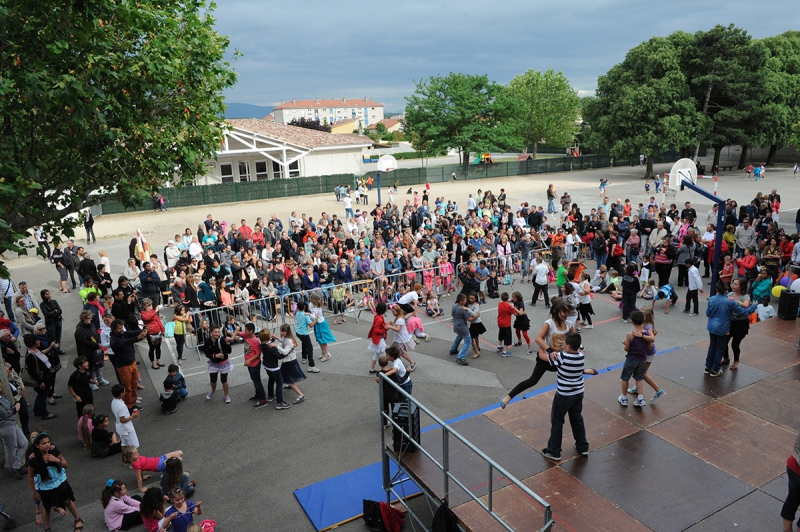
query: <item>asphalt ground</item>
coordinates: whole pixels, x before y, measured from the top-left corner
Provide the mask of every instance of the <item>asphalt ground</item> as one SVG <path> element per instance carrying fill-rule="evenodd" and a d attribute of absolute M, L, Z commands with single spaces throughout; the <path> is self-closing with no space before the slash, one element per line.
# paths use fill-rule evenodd
<path fill-rule="evenodd" d="M 204 397 L 209 389 L 204 365 L 192 351 L 182 368 L 191 394 L 174 415 L 161 415 L 157 395 L 167 370 L 152 370 L 144 360 L 140 366 L 144 386 L 142 415 L 135 423 L 144 456 L 155 456 L 177 449 L 184 450 L 185 468 L 199 484 L 194 500 L 203 501 L 204 517 L 216 520 L 221 531 L 245 530 L 314 531 L 292 494 L 293 490 L 380 460 L 377 386 L 368 372 L 370 355 L 365 348 L 372 314 L 364 313 L 359 324 L 350 317 L 345 325 L 330 326 L 338 341 L 329 347 L 333 357 L 299 385 L 307 401 L 280 412 L 271 407 L 252 410 L 248 399 L 254 391 L 239 357 L 230 378 L 232 403 L 225 405 L 221 391 L 209 402 Z M 481 337 L 483 354 L 468 367 L 458 366 L 447 352 L 454 336 L 449 319 L 422 319 L 431 341 L 420 343 L 412 355 L 419 365 L 413 374 L 414 395 L 445 420 L 497 403 L 504 394 L 533 370 L 533 356 L 526 355 L 524 346 L 513 348 L 513 357 L 501 358 L 493 349 L 497 334 L 496 300 L 487 300 L 481 314 L 488 331 Z M 120 478 L 135 488 L 134 474 L 116 457 L 92 460 L 77 441 L 75 412 L 65 388 L 75 350 L 72 335 L 81 306 L 78 294 L 59 294 L 53 266 L 38 258 L 24 257 L 8 262 L 15 281 L 25 280 L 37 292 L 48 287 L 65 310 L 63 371 L 57 377 L 56 391 L 66 397 L 49 409 L 60 417 L 49 421 L 32 420 L 31 426 L 44 428 L 71 463 L 67 473 L 88 531 L 105 530 L 99 498 L 107 478 Z M 306 209 L 313 215 L 342 208 L 329 196 L 172 210 L 162 218 L 150 213 L 101 217 L 95 224 L 100 243 L 89 246 L 90 252 L 105 249 L 111 258 L 113 278 L 122 271 L 130 237 L 136 226 L 152 227 L 151 242 L 159 244 L 184 227 L 193 227 L 205 217 L 205 212 L 229 212 L 232 219 L 242 212 L 276 213 L 285 218 L 290 210 Z M 646 200 L 640 168 L 625 167 L 582 172 L 464 182 L 436 185 L 432 195 L 456 196 L 465 205 L 467 190 L 505 187 L 512 205 L 525 201 L 543 204 L 547 184 L 553 182 L 560 193 L 566 188 L 586 212 L 600 201 L 597 185 L 601 176 L 610 179 L 609 196 L 629 198 L 635 203 Z M 606 367 L 623 361 L 621 343 L 631 324 L 623 324 L 617 303 L 602 295 L 594 298 L 595 328 L 582 333 L 589 366 Z M 783 226 L 794 231 L 794 216 L 800 201 L 790 169 L 772 169 L 761 182 L 743 181 L 739 173 L 725 173 L 720 179 L 720 195 L 734 197 L 740 204 L 756 194 L 776 187 L 783 196 Z M 691 344 L 706 337 L 704 316 L 691 317 L 680 312 L 686 288 L 677 307 L 666 317 L 661 306 L 656 313 L 657 345 L 660 350 Z M 0 474 L 0 501 L 26 532 L 34 530 L 32 500 L 25 483 Z M 701 216 L 710 208 L 710 202 L 687 190 L 677 197 L 679 203 L 690 199 Z M 542 303 L 529 310 L 532 337 L 548 315 Z M 110 390 L 108 386 L 95 393 L 96 412 L 110 414 Z M 69 517 L 53 517 L 53 531 L 72 530 Z M 529 303 L 533 288 L 529 283 L 513 285 Z M 161 360 L 171 362 L 173 343 L 169 339 Z M 343 530 L 363 530 L 360 521 L 339 528 Z M 440 301 L 448 317 L 453 296 Z M 540 387 L 554 382 L 550 373 L 541 380 Z M 700 181 L 705 189 L 714 188 L 711 179 Z M 146 360 L 146 346 L 140 346 L 139 355 Z M 668 171 L 670 165 L 656 165 L 659 172 Z M 241 347 L 236 346 L 233 357 L 241 356 Z M 294 392 L 286 391 L 290 403 Z M 701 296 L 701 314 L 706 306 Z"/>

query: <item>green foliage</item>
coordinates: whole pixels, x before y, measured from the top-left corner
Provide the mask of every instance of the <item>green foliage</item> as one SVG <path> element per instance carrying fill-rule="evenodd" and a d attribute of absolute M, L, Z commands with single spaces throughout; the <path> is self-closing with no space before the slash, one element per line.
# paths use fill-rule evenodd
<path fill-rule="evenodd" d="M 520 148 L 522 142 L 511 119 L 518 114 L 518 103 L 505 87 L 489 81 L 488 77 L 455 73 L 451 73 L 446 77 L 436 76 L 416 83 L 414 95 L 407 97 L 406 120 L 409 130 L 419 133 L 422 141 L 430 141 L 429 148 L 438 151 L 456 148 L 460 150 L 463 162 L 470 152 L 486 152 Z"/>
<path fill-rule="evenodd" d="M 384 123 L 382 122 L 378 122 L 375 127 L 375 130 L 378 135 L 384 135 L 387 133 L 387 129 Z"/>
<path fill-rule="evenodd" d="M 761 110 L 760 122 L 765 144 L 774 145 L 779 149 L 785 147 L 790 141 L 793 125 L 800 121 L 800 31 L 789 31 L 780 35 L 763 39 L 762 42 L 767 49 L 768 55 L 760 82 L 763 100 Z"/>
<path fill-rule="evenodd" d="M 549 144 L 556 146 L 565 145 L 573 140 L 577 128 L 576 123 L 580 115 L 580 100 L 576 92 L 570 85 L 566 77 L 561 72 L 555 73 L 552 69 L 543 72 L 530 70 L 513 78 L 509 85 L 510 92 L 517 100 L 521 113 L 514 117 L 518 134 L 523 140 L 525 150 L 530 142 L 534 147 L 532 157 L 536 158 L 536 145 L 544 140 Z"/>
<path fill-rule="evenodd" d="M 306 119 L 304 116 L 299 118 L 295 118 L 290 121 L 288 125 L 330 133 L 332 128 L 330 124 L 325 121 L 321 122 L 317 120 L 311 119 Z M 355 131 L 357 134 L 357 129 Z"/>
<path fill-rule="evenodd" d="M 622 63 L 616 65 L 606 74 L 599 77 L 596 96 L 583 99 L 583 118 L 588 125 L 581 133 L 588 147 L 596 152 L 609 154 L 616 158 L 628 158 L 643 153 L 650 159 L 674 146 L 685 146 L 689 144 L 700 120 L 700 113 L 695 110 L 695 100 L 691 94 L 687 79 L 681 69 L 680 60 L 681 41 L 685 34 L 680 34 L 669 38 L 653 38 L 629 51 Z"/>
<path fill-rule="evenodd" d="M 51 236 L 69 235 L 77 220 L 61 217 L 108 196 L 131 206 L 167 180 L 184 183 L 205 172 L 205 164 L 219 146 L 224 125 L 220 118 L 224 112 L 222 90 L 233 85 L 237 77 L 224 57 L 229 40 L 213 31 L 213 4 L 207 5 L 204 0 L 99 0 L 91 2 L 57 2 L 50 0 L 19 0 L 0 4 L 0 115 L 0 219 L 0 249 L 15 249 L 32 226 L 41 222 Z"/>

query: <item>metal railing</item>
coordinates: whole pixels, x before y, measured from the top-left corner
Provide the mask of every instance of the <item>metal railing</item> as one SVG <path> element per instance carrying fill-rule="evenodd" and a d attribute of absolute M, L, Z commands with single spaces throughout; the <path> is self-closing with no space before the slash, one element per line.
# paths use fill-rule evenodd
<path fill-rule="evenodd" d="M 386 437 L 383 429 L 384 423 L 390 423 L 394 430 L 398 430 L 408 443 L 424 454 L 442 473 L 443 485 L 443 493 L 441 499 L 421 485 L 422 490 L 430 500 L 435 500 L 440 504 L 448 501 L 451 481 L 464 491 L 468 497 L 483 509 L 501 526 L 506 530 L 514 532 L 513 528 L 499 515 L 494 510 L 494 497 L 493 478 L 495 470 L 510 484 L 527 496 L 543 509 L 543 525 L 539 530 L 543 532 L 550 531 L 554 524 L 551 507 L 547 502 L 474 445 L 407 392 L 382 373 L 379 373 L 379 395 L 382 471 L 383 488 L 386 492 L 387 502 L 391 502 L 393 497 L 404 505 L 408 512 L 425 531 L 430 532 L 429 528 L 413 511 L 407 504 L 403 495 L 395 491 L 395 486 L 409 479 L 394 480 L 390 473 L 390 462 L 393 458 L 386 445 Z M 410 405 L 414 405 L 432 419 L 442 429 L 442 457 L 441 462 L 419 443 L 384 411 L 385 386 L 392 386 L 395 390 L 409 406 L 409 418 L 411 414 Z M 453 437 L 484 462 L 488 473 L 488 493 L 487 502 L 483 502 L 482 495 L 476 494 L 453 474 L 450 467 L 450 441 Z M 410 476 L 411 472 L 407 470 L 401 458 L 395 460 L 399 470 Z"/>

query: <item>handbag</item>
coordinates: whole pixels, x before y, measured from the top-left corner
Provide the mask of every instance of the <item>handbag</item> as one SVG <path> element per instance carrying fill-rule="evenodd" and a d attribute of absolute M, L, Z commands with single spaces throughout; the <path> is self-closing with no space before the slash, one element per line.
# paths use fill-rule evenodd
<path fill-rule="evenodd" d="M 156 333 L 158 334 L 148 335 L 151 343 L 156 345 L 161 343 L 163 337 L 162 333 Z"/>
<path fill-rule="evenodd" d="M 175 326 L 175 322 L 174 321 L 170 321 L 165 324 L 165 337 L 168 338 L 173 338 L 174 336 Z"/>

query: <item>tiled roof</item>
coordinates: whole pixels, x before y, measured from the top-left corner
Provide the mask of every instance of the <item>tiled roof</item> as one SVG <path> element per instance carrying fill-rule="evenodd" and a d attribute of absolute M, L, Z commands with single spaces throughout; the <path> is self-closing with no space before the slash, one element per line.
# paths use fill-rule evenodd
<path fill-rule="evenodd" d="M 345 146 L 368 145 L 370 141 L 360 140 L 343 135 L 336 135 L 320 131 L 266 121 L 259 119 L 231 119 L 226 121 L 233 126 L 274 139 L 305 147 L 312 148 L 331 146 Z"/>
<path fill-rule="evenodd" d="M 375 102 L 371 100 L 359 99 L 348 99 L 311 100 L 290 100 L 275 107 L 274 110 L 288 109 L 323 108 L 339 108 L 344 107 L 348 108 L 355 107 L 383 107 L 383 104 Z"/>
<path fill-rule="evenodd" d="M 384 119 L 376 123 L 370 125 L 368 129 L 372 130 L 376 130 L 375 129 L 378 123 L 382 123 L 386 126 L 387 130 L 401 121 L 399 119 L 391 118 L 387 118 L 389 119 Z"/>

